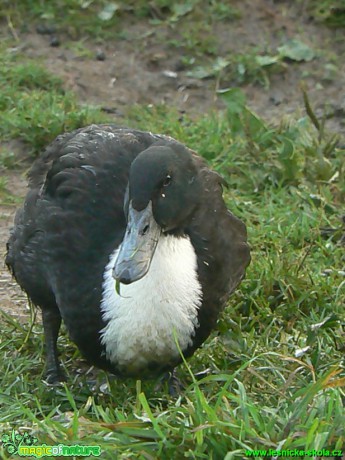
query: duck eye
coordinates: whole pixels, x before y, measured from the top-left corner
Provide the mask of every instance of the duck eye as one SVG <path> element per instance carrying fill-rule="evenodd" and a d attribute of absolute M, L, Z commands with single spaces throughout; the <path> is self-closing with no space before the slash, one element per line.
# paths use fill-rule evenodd
<path fill-rule="evenodd" d="M 167 175 L 162 184 L 164 186 L 162 187 L 166 187 L 169 186 L 172 180 L 172 177 L 169 175 Z"/>

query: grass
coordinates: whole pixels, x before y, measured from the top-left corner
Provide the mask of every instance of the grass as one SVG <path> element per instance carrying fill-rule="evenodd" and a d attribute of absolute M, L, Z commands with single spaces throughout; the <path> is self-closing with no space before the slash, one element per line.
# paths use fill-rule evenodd
<path fill-rule="evenodd" d="M 166 388 L 155 390 L 155 382 L 115 380 L 102 372 L 86 375 L 85 365 L 65 333 L 58 340 L 69 381 L 59 388 L 49 388 L 42 383 L 42 329 L 38 321 L 26 324 L 1 311 L 0 361 L 3 365 L 0 377 L 0 432 L 6 436 L 13 430 L 35 436 L 39 445 L 75 444 L 100 445 L 103 459 L 249 459 L 248 449 L 342 449 L 345 444 L 344 302 L 345 298 L 344 255 L 342 217 L 345 193 L 343 140 L 328 131 L 326 124 L 315 116 L 312 101 L 305 95 L 306 116 L 296 119 L 283 119 L 272 127 L 247 108 L 244 94 L 236 88 L 221 94 L 228 107 L 223 113 L 210 113 L 193 120 L 163 106 L 134 108 L 128 114 L 127 124 L 148 130 L 169 134 L 184 142 L 204 156 L 213 168 L 222 174 L 229 184 L 224 195 L 230 209 L 247 223 L 253 259 L 246 277 L 219 321 L 217 329 L 200 350 L 178 370 L 187 387 L 178 399 L 169 398 Z M 33 157 L 59 133 L 88 123 L 104 121 L 104 115 L 97 109 L 79 104 L 74 95 L 65 91 L 62 83 L 35 63 L 22 60 L 19 54 L 2 49 L 0 71 L 1 141 L 16 139 L 24 142 Z M 16 166 L 12 155 L 5 151 L 0 156 L 0 167 L 5 171 Z M 0 181 L 0 198 L 3 204 L 12 204 L 5 178 Z M 11 458 L 3 442 L 0 459 Z"/>
<path fill-rule="evenodd" d="M 93 120 L 102 120 L 102 115 L 99 109 L 92 107 L 80 106 L 74 94 L 64 90 L 62 81 L 51 75 L 39 64 L 23 60 L 22 56 L 13 49 L 3 46 L 0 55 L 0 136 L 4 142 L 13 138 L 25 142 L 31 149 L 34 154 L 63 131 L 77 128 L 89 123 Z"/>

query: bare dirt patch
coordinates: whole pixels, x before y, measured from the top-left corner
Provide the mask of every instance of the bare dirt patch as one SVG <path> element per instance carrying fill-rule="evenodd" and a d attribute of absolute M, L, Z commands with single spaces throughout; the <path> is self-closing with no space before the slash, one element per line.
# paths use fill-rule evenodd
<path fill-rule="evenodd" d="M 183 63 L 184 51 L 169 45 L 177 33 L 176 28 L 171 26 L 153 26 L 143 19 L 121 24 L 130 40 L 113 39 L 101 44 L 87 40 L 83 41 L 83 50 L 74 46 L 66 34 L 59 35 L 60 46 L 54 47 L 50 46 L 52 36 L 37 34 L 33 25 L 25 34 L 18 33 L 18 48 L 28 57 L 37 59 L 52 72 L 62 78 L 67 89 L 75 90 L 81 102 L 99 105 L 114 116 L 114 121 L 120 122 L 128 107 L 136 103 L 145 104 L 166 103 L 194 116 L 222 107 L 222 103 L 216 96 L 216 89 L 237 85 L 220 74 L 219 78 L 201 79 L 191 78 Z M 303 79 L 308 89 L 310 99 L 320 114 L 327 107 L 332 128 L 340 132 L 344 132 L 345 94 L 345 41 L 341 39 L 344 31 L 331 29 L 311 21 L 307 13 L 290 2 L 274 2 L 259 0 L 253 2 L 248 0 L 235 5 L 242 10 L 242 18 L 230 22 L 215 24 L 214 29 L 219 52 L 223 55 L 232 52 L 240 53 L 254 47 L 270 51 L 274 50 L 288 39 L 297 38 L 313 48 L 318 54 L 318 58 L 308 62 L 285 62 L 280 72 L 270 76 L 269 88 L 251 82 L 241 85 L 248 98 L 249 105 L 263 118 L 273 121 L 281 119 L 284 115 L 303 110 L 300 83 Z M 26 299 L 11 278 L 4 265 L 0 263 L 0 304 L 2 309 L 17 316 L 25 309 Z M 5 247 L 15 210 L 14 205 L 1 205 L 0 210 L 0 254 L 2 261 L 5 254 Z M 25 180 L 22 171 L 4 171 L 8 179 L 7 188 L 16 196 L 25 197 Z M 98 60 L 101 52 L 103 60 Z"/>
<path fill-rule="evenodd" d="M 220 73 L 219 78 L 199 79 L 188 77 L 188 69 L 183 63 L 187 51 L 169 45 L 178 35 L 178 28 L 165 25 L 152 27 L 147 20 L 137 20 L 133 23 L 129 22 L 122 26 L 126 32 L 127 40 L 109 40 L 99 46 L 87 39 L 83 43 L 83 50 L 72 49 L 68 37 L 61 35 L 61 47 L 50 47 L 51 36 L 29 33 L 23 36 L 21 45 L 26 55 L 40 59 L 49 70 L 63 78 L 67 88 L 74 90 L 82 100 L 110 109 L 118 118 L 134 103 L 147 104 L 165 103 L 176 107 L 185 112 L 198 115 L 223 106 L 216 94 L 217 88 L 237 85 L 236 81 L 227 78 L 226 73 Z M 345 95 L 343 91 L 345 80 L 345 43 L 342 30 L 331 29 L 311 21 L 306 12 L 292 2 L 270 2 L 263 0 L 247 1 L 235 5 L 241 10 L 241 18 L 232 21 L 215 23 L 213 29 L 220 57 L 232 53 L 246 53 L 250 50 L 259 50 L 260 54 L 273 53 L 289 39 L 297 39 L 309 46 L 316 52 L 317 57 L 309 62 L 286 61 L 278 73 L 269 74 L 269 88 L 250 82 L 241 86 L 248 96 L 248 104 L 264 118 L 271 120 L 296 110 L 302 106 L 300 83 L 304 82 L 314 105 L 321 110 L 326 105 L 333 118 L 333 126 L 343 130 L 344 126 L 340 120 L 345 111 Z M 100 51 L 105 56 L 103 62 L 96 59 Z M 89 51 L 90 57 L 81 56 Z"/>

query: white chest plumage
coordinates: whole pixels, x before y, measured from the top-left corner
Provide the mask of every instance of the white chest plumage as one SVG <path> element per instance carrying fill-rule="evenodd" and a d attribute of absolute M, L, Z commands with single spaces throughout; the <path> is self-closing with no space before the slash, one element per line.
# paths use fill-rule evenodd
<path fill-rule="evenodd" d="M 197 261 L 195 252 L 189 238 L 177 238 L 173 236 L 162 236 L 159 241 L 148 273 L 141 279 L 129 285 L 120 285 L 120 296 L 116 291 L 112 272 L 119 250 L 113 252 L 104 273 L 103 294 L 101 306 L 103 318 L 108 324 L 101 332 L 108 359 L 112 362 L 123 372 L 128 374 L 135 373 L 145 370 L 150 363 L 164 364 L 176 360 L 179 354 L 176 344 L 176 337 L 180 347 L 183 351 L 190 345 L 198 323 L 197 316 L 202 298 L 202 291 L 197 275 Z"/>

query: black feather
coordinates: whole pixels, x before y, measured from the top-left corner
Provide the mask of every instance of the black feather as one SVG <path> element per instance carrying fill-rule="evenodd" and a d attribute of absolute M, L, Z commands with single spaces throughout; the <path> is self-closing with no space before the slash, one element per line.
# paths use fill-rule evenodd
<path fill-rule="evenodd" d="M 72 339 L 77 345 L 87 360 L 101 368 L 117 373 L 118 369 L 106 357 L 99 333 L 105 325 L 100 308 L 104 270 L 110 255 L 120 244 L 124 236 L 128 209 L 128 191 L 125 198 L 132 163 L 141 152 L 153 146 L 160 150 L 165 169 L 161 167 L 160 160 L 150 163 L 145 159 L 138 169 L 133 168 L 129 185 L 130 193 L 138 197 L 138 207 L 145 206 L 149 197 L 155 194 L 150 177 L 162 175 L 162 183 L 171 188 L 172 199 L 168 208 L 153 201 L 153 212 L 158 223 L 168 221 L 167 233 L 179 236 L 188 235 L 194 247 L 198 262 L 198 277 L 202 287 L 203 299 L 198 318 L 199 324 L 192 344 L 184 352 L 188 357 L 205 341 L 215 324 L 230 295 L 240 282 L 250 259 L 244 224 L 227 210 L 222 197 L 223 178 L 210 170 L 202 159 L 186 147 L 169 137 L 108 125 L 93 125 L 58 137 L 33 165 L 29 174 L 29 190 L 23 207 L 17 213 L 14 227 L 8 242 L 6 263 L 19 284 L 33 302 L 42 309 L 46 339 L 48 379 L 52 381 L 62 378 L 57 357 L 56 340 L 62 317 Z M 179 184 L 164 182 L 164 172 L 167 167 L 188 179 L 189 183 L 198 182 L 191 189 L 190 201 L 181 203 L 179 197 L 183 195 Z M 179 363 L 175 361 L 156 365 L 158 373 Z"/>

